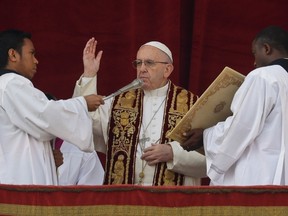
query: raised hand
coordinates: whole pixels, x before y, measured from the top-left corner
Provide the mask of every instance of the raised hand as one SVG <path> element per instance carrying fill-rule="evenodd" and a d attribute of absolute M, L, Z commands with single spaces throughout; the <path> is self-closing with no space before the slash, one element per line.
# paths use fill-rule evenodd
<path fill-rule="evenodd" d="M 91 77 L 96 76 L 97 73 L 100 67 L 100 63 L 103 51 L 102 50 L 97 53 L 97 57 L 96 55 L 95 57 L 96 51 L 97 42 L 94 37 L 90 38 L 92 39 L 89 39 L 83 51 L 83 59 L 84 71 L 83 76 L 86 77 Z"/>

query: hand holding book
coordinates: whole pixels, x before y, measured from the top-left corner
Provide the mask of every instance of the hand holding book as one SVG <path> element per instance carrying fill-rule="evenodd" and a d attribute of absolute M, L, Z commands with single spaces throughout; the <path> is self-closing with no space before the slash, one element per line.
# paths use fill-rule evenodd
<path fill-rule="evenodd" d="M 244 81 L 245 76 L 232 69 L 226 66 L 222 71 L 196 102 L 170 133 L 166 136 L 178 142 L 182 145 L 191 146 L 186 143 L 186 141 L 191 138 L 186 134 L 186 137 L 182 134 L 188 133 L 193 129 L 205 129 L 214 125 L 221 121 L 223 121 L 232 114 L 230 107 L 233 98 L 235 93 Z M 193 135 L 191 139 L 197 138 Z M 194 131 L 190 133 L 196 133 Z"/>
<path fill-rule="evenodd" d="M 187 138 L 181 145 L 184 149 L 188 151 L 192 151 L 200 148 L 203 147 L 203 133 L 204 129 L 200 128 L 194 128 L 196 129 L 192 129 L 189 131 L 184 133 L 183 136 Z"/>

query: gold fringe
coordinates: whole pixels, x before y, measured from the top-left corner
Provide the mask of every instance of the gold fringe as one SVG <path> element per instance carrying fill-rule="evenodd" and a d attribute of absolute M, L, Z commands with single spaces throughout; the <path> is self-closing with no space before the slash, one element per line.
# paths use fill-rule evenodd
<path fill-rule="evenodd" d="M 84 206 L 39 206 L 17 205 L 0 204 L 0 215 L 12 215 L 23 216 L 44 215 L 53 216 L 57 215 L 82 216 L 94 215 L 105 216 L 171 216 L 179 216 L 183 215 L 188 216 L 190 215 L 197 216 L 203 215 L 208 216 L 242 216 L 240 215 L 251 216 L 259 215 L 264 216 L 269 215 L 286 216 L 288 212 L 288 207 L 284 206 L 258 207 L 232 206 L 214 206 L 180 207 L 166 207 L 144 206 L 118 205 L 106 205 Z"/>

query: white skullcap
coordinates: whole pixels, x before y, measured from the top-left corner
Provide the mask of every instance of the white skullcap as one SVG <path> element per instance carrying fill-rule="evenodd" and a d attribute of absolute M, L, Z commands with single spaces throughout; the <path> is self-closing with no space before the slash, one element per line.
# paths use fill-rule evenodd
<path fill-rule="evenodd" d="M 165 53 L 165 55 L 166 53 L 172 62 L 173 62 L 172 54 L 169 48 L 164 44 L 160 42 L 156 41 L 150 41 L 152 42 L 148 42 L 143 45 L 147 45 L 155 47 L 159 49 Z"/>

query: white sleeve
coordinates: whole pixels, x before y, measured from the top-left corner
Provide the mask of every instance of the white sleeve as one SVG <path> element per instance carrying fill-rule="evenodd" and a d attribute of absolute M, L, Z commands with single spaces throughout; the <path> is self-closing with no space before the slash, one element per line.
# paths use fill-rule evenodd
<path fill-rule="evenodd" d="M 101 152 L 106 154 L 106 145 L 108 138 L 108 124 L 110 116 L 110 111 L 113 100 L 113 98 L 109 98 L 111 99 L 105 100 L 105 104 L 100 106 L 96 111 L 92 112 L 90 112 L 90 116 L 92 117 L 93 121 L 93 133 L 94 137 L 95 149 L 97 152 Z M 76 83 L 73 96 L 75 97 L 76 96 L 93 94 L 97 93 L 97 76 L 90 78 L 81 77 Z"/>
<path fill-rule="evenodd" d="M 77 81 L 74 88 L 73 97 L 82 96 L 84 96 L 92 94 L 97 94 L 97 76 L 93 76 L 95 77 L 80 77 L 79 81 L 78 79 Z"/>
<path fill-rule="evenodd" d="M 241 156 L 244 151 L 256 138 L 262 129 L 266 118 L 273 107 L 274 101 L 271 99 L 275 98 L 275 93 L 267 83 L 264 78 L 255 74 L 251 74 L 246 77 L 244 82 L 235 95 L 231 105 L 233 116 L 228 117 L 224 122 L 220 122 L 216 126 L 206 129 L 203 133 L 205 153 L 207 160 L 207 171 L 208 175 L 212 181 L 216 181 L 222 177 L 225 173 Z M 259 90 L 263 92 L 263 94 L 259 94 Z"/>
<path fill-rule="evenodd" d="M 32 136 L 37 139 L 43 141 L 48 141 L 56 136 L 64 140 L 67 140 L 76 145 L 83 150 L 88 151 L 93 151 L 94 147 L 92 138 L 92 122 L 88 112 L 86 102 L 83 97 L 79 97 L 72 99 L 55 101 L 51 100 L 48 100 L 45 94 L 39 90 L 33 87 L 32 83 L 24 78 L 15 78 L 8 81 L 2 98 L 2 105 L 13 124 Z"/>
<path fill-rule="evenodd" d="M 167 162 L 167 168 L 175 172 L 180 173 L 184 175 L 196 178 L 199 178 L 206 177 L 206 161 L 205 156 L 195 151 L 191 151 L 189 152 L 183 149 L 179 143 L 175 141 L 174 141 L 170 143 L 173 153 L 173 160 L 169 162 Z"/>

